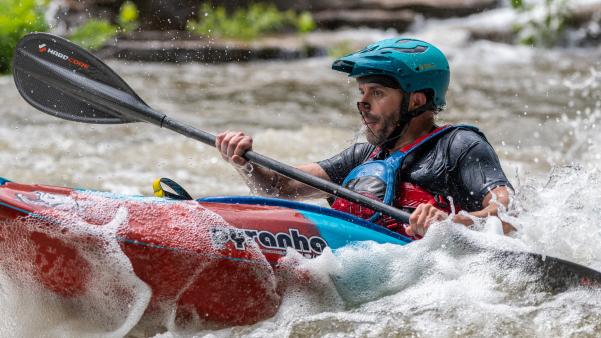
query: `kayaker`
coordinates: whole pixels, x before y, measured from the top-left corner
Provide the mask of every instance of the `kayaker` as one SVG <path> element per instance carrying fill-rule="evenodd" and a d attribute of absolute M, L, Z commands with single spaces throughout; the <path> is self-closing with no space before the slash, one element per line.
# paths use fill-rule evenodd
<path fill-rule="evenodd" d="M 495 152 L 482 133 L 475 127 L 460 125 L 437 126 L 435 116 L 445 108 L 450 75 L 448 61 L 443 53 L 430 43 L 413 39 L 395 38 L 380 41 L 335 61 L 332 66 L 333 70 L 341 71 L 356 79 L 360 97 L 357 106 L 365 128 L 366 143 L 357 143 L 327 160 L 297 166 L 302 170 L 313 175 L 345 186 L 360 193 L 411 212 L 410 225 L 405 225 L 341 198 L 333 199 L 326 193 L 280 175 L 273 171 L 247 162 L 241 155 L 252 148 L 253 138 L 239 131 L 226 131 L 217 135 L 216 144 L 224 159 L 230 162 L 243 177 L 253 193 L 291 199 L 330 198 L 332 207 L 378 223 L 400 233 L 416 238 L 422 237 L 433 222 L 444 220 L 452 213 L 454 222 L 471 225 L 474 219 L 497 215 L 500 207 L 507 208 L 512 187 L 504 173 Z M 502 223 L 505 234 L 513 229 L 510 224 Z"/>

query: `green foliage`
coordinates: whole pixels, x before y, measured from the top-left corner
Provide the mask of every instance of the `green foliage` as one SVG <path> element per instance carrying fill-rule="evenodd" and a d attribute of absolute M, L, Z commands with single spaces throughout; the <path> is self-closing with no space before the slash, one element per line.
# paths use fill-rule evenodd
<path fill-rule="evenodd" d="M 349 54 L 354 51 L 354 49 L 350 41 L 343 40 L 343 41 L 337 43 L 329 48 L 328 47 L 327 54 L 328 56 L 334 59 L 336 59 Z"/>
<path fill-rule="evenodd" d="M 120 8 L 119 14 L 117 20 L 117 22 L 123 31 L 131 31 L 137 29 L 138 25 L 139 12 L 135 4 L 131 1 L 125 1 Z"/>
<path fill-rule="evenodd" d="M 571 15 L 568 5 L 568 0 L 512 0 L 511 3 L 513 8 L 520 14 L 518 21 L 513 27 L 517 35 L 518 42 L 522 44 L 546 47 L 552 47 L 557 44 L 565 30 L 567 22 Z"/>
<path fill-rule="evenodd" d="M 33 0 L 0 0 L 0 73 L 5 73 L 10 71 L 11 60 L 17 43 L 21 37 L 31 32 L 42 31 L 46 31 L 48 28 L 44 18 L 44 2 Z"/>
<path fill-rule="evenodd" d="M 298 14 L 293 11 L 280 11 L 272 4 L 255 3 L 244 9 L 238 9 L 231 14 L 226 12 L 225 8 L 221 7 L 213 7 L 209 4 L 205 3 L 200 7 L 198 21 L 193 21 L 188 22 L 187 29 L 198 34 L 214 37 L 229 38 L 244 40 L 250 40 L 262 35 L 289 30 L 295 30 L 302 33 L 308 32 L 315 29 L 315 23 L 309 12 L 303 12 Z"/>
<path fill-rule="evenodd" d="M 312 31 L 316 29 L 316 24 L 312 16 L 309 12 L 305 11 L 302 11 L 297 17 L 296 23 L 296 27 L 297 27 L 299 32 L 303 33 L 307 33 Z"/>
<path fill-rule="evenodd" d="M 112 25 L 108 20 L 91 19 L 87 21 L 82 25 L 78 27 L 69 35 L 69 39 L 87 49 L 95 50 L 100 48 L 110 39 L 119 33 L 133 30 L 138 27 L 138 21 L 139 13 L 135 4 L 130 1 L 126 1 L 121 5 L 117 20 L 118 25 Z"/>
<path fill-rule="evenodd" d="M 83 47 L 94 50 L 99 48 L 118 33 L 119 29 L 118 27 L 109 23 L 108 21 L 104 20 L 91 19 L 81 26 L 77 28 L 70 34 L 69 39 Z"/>

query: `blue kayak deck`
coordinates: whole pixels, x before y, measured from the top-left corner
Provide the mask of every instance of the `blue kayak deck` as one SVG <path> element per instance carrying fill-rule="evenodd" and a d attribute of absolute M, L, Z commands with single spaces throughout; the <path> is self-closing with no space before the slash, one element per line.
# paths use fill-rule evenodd
<path fill-rule="evenodd" d="M 377 232 L 405 243 L 410 243 L 412 239 L 390 230 L 382 226 L 365 220 L 350 214 L 316 205 L 282 199 L 253 196 L 222 196 L 218 197 L 208 197 L 196 199 L 199 202 L 208 202 L 234 204 L 243 204 L 281 207 L 286 208 L 309 212 L 336 218 Z"/>

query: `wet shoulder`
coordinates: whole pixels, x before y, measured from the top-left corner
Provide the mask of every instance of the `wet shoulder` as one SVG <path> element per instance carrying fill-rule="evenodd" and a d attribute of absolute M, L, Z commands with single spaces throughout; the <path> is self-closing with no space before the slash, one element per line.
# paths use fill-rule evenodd
<path fill-rule="evenodd" d="M 482 133 L 473 129 L 467 128 L 457 128 L 442 137 L 440 143 L 447 152 L 452 163 L 454 163 L 464 154 L 474 147 L 481 144 L 488 145 L 488 142 Z"/>
<path fill-rule="evenodd" d="M 333 181 L 338 184 L 341 184 L 344 179 L 353 168 L 364 162 L 375 148 L 374 146 L 367 143 L 355 143 L 339 153 L 328 159 L 317 162 Z"/>
<path fill-rule="evenodd" d="M 377 147 L 369 143 L 356 143 L 354 146 L 354 156 L 356 160 L 356 161 L 361 163 L 367 160 L 370 155 L 375 151 Z"/>
<path fill-rule="evenodd" d="M 470 148 L 473 144 L 478 143 L 488 143 L 486 139 L 482 133 L 473 129 L 465 127 L 461 127 L 455 129 L 451 131 L 447 134 L 442 137 L 441 141 L 446 143 L 453 148 L 458 149 L 463 149 Z"/>

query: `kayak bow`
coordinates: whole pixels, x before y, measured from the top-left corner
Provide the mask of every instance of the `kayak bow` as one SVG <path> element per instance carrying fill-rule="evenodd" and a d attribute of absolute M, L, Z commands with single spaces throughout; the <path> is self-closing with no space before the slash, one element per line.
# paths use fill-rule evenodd
<path fill-rule="evenodd" d="M 64 297 L 76 297 L 86 292 L 95 262 L 87 260 L 81 243 L 100 249 L 108 238 L 114 238 L 131 262 L 135 274 L 153 290 L 149 311 L 160 308 L 161 304 L 169 303 L 214 323 L 225 325 L 249 324 L 273 316 L 279 305 L 281 288 L 276 277 L 280 272 L 278 264 L 291 248 L 308 257 L 316 257 L 328 248 L 334 250 L 354 242 L 369 240 L 382 243 L 408 244 L 410 239 L 353 216 L 318 206 L 282 200 L 253 197 L 206 198 L 196 201 L 180 201 L 151 197 L 129 196 L 84 190 L 38 185 L 23 185 L 0 178 L 0 219 L 4 223 L 0 230 L 0 238 L 9 239 L 1 245 L 1 257 L 9 257 L 15 254 L 12 248 L 28 248 L 15 259 L 28 266 L 29 276 L 47 289 Z M 3 269 L 11 270 L 10 259 L 5 259 Z"/>

